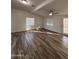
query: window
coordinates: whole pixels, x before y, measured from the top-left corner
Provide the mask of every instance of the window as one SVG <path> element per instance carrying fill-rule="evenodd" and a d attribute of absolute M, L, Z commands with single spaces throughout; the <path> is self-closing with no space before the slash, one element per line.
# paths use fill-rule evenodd
<path fill-rule="evenodd" d="M 53 24 L 51 23 L 47 23 L 47 26 L 53 26 Z"/>
<path fill-rule="evenodd" d="M 46 23 L 47 26 L 54 26 L 53 23 L 54 22 L 50 19 L 48 19 Z"/>
<path fill-rule="evenodd" d="M 63 23 L 63 33 L 68 34 L 68 18 L 64 18 Z"/>
<path fill-rule="evenodd" d="M 34 18 L 26 18 L 26 24 L 28 25 L 32 25 L 30 26 L 34 25 Z"/>
<path fill-rule="evenodd" d="M 26 18 L 26 30 L 29 30 L 34 28 L 34 18 Z"/>

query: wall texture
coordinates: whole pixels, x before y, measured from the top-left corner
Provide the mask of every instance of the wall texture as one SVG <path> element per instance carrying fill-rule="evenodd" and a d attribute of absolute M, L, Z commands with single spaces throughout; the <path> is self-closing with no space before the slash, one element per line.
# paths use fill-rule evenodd
<path fill-rule="evenodd" d="M 48 29 L 49 30 L 61 33 L 63 33 L 63 17 L 61 16 L 50 16 L 44 19 L 44 28 Z"/>
<path fill-rule="evenodd" d="M 25 11 L 16 9 L 12 9 L 11 14 L 11 32 L 24 31 L 26 30 L 26 17 L 34 17 L 35 19 L 35 23 L 34 28 L 38 27 L 39 26 L 43 27 L 43 17 L 32 14 Z"/>

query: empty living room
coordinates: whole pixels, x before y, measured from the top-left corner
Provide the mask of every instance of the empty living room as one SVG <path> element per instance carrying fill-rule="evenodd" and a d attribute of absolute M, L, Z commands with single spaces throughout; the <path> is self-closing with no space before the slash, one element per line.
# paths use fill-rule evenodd
<path fill-rule="evenodd" d="M 0 59 L 79 59 L 79 0 L 0 0 Z"/>
<path fill-rule="evenodd" d="M 11 0 L 11 59 L 68 59 L 68 0 Z"/>

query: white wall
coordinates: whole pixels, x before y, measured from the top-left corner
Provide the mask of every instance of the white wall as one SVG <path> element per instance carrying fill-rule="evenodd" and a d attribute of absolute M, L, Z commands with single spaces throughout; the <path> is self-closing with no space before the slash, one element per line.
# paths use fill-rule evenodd
<path fill-rule="evenodd" d="M 52 16 L 48 17 L 50 16 L 44 18 L 40 16 L 35 15 L 22 10 L 14 9 L 12 9 L 11 14 L 11 31 L 14 32 L 21 31 L 25 31 L 26 29 L 26 17 L 34 17 L 35 19 L 35 24 L 34 28 L 38 28 L 36 27 L 41 26 L 43 29 L 43 27 L 52 31 L 59 32 L 59 33 L 63 33 L 63 16 Z M 48 22 L 51 24 L 47 25 L 47 23 Z M 51 25 L 52 24 L 54 25 Z"/>
<path fill-rule="evenodd" d="M 26 17 L 34 17 L 35 19 L 35 24 L 34 28 L 38 27 L 39 26 L 43 27 L 43 17 L 32 14 L 25 11 L 16 9 L 12 9 L 11 14 L 11 31 L 14 32 L 21 31 L 25 31 L 26 29 Z"/>
<path fill-rule="evenodd" d="M 50 16 L 44 19 L 44 28 L 45 28 L 49 30 L 61 33 L 63 33 L 63 17 L 61 16 Z M 51 24 L 49 24 L 47 26 L 47 22 Z"/>

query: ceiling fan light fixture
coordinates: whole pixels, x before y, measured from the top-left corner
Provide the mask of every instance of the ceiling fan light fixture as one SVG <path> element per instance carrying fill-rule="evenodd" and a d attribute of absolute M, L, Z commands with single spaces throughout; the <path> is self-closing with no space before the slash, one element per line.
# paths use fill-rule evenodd
<path fill-rule="evenodd" d="M 53 12 L 49 13 L 49 16 L 54 15 L 51 13 Z"/>
<path fill-rule="evenodd" d="M 22 3 L 26 4 L 26 1 L 23 0 Z"/>
<path fill-rule="evenodd" d="M 22 0 L 22 3 L 28 5 L 30 5 L 30 1 L 28 0 Z"/>

